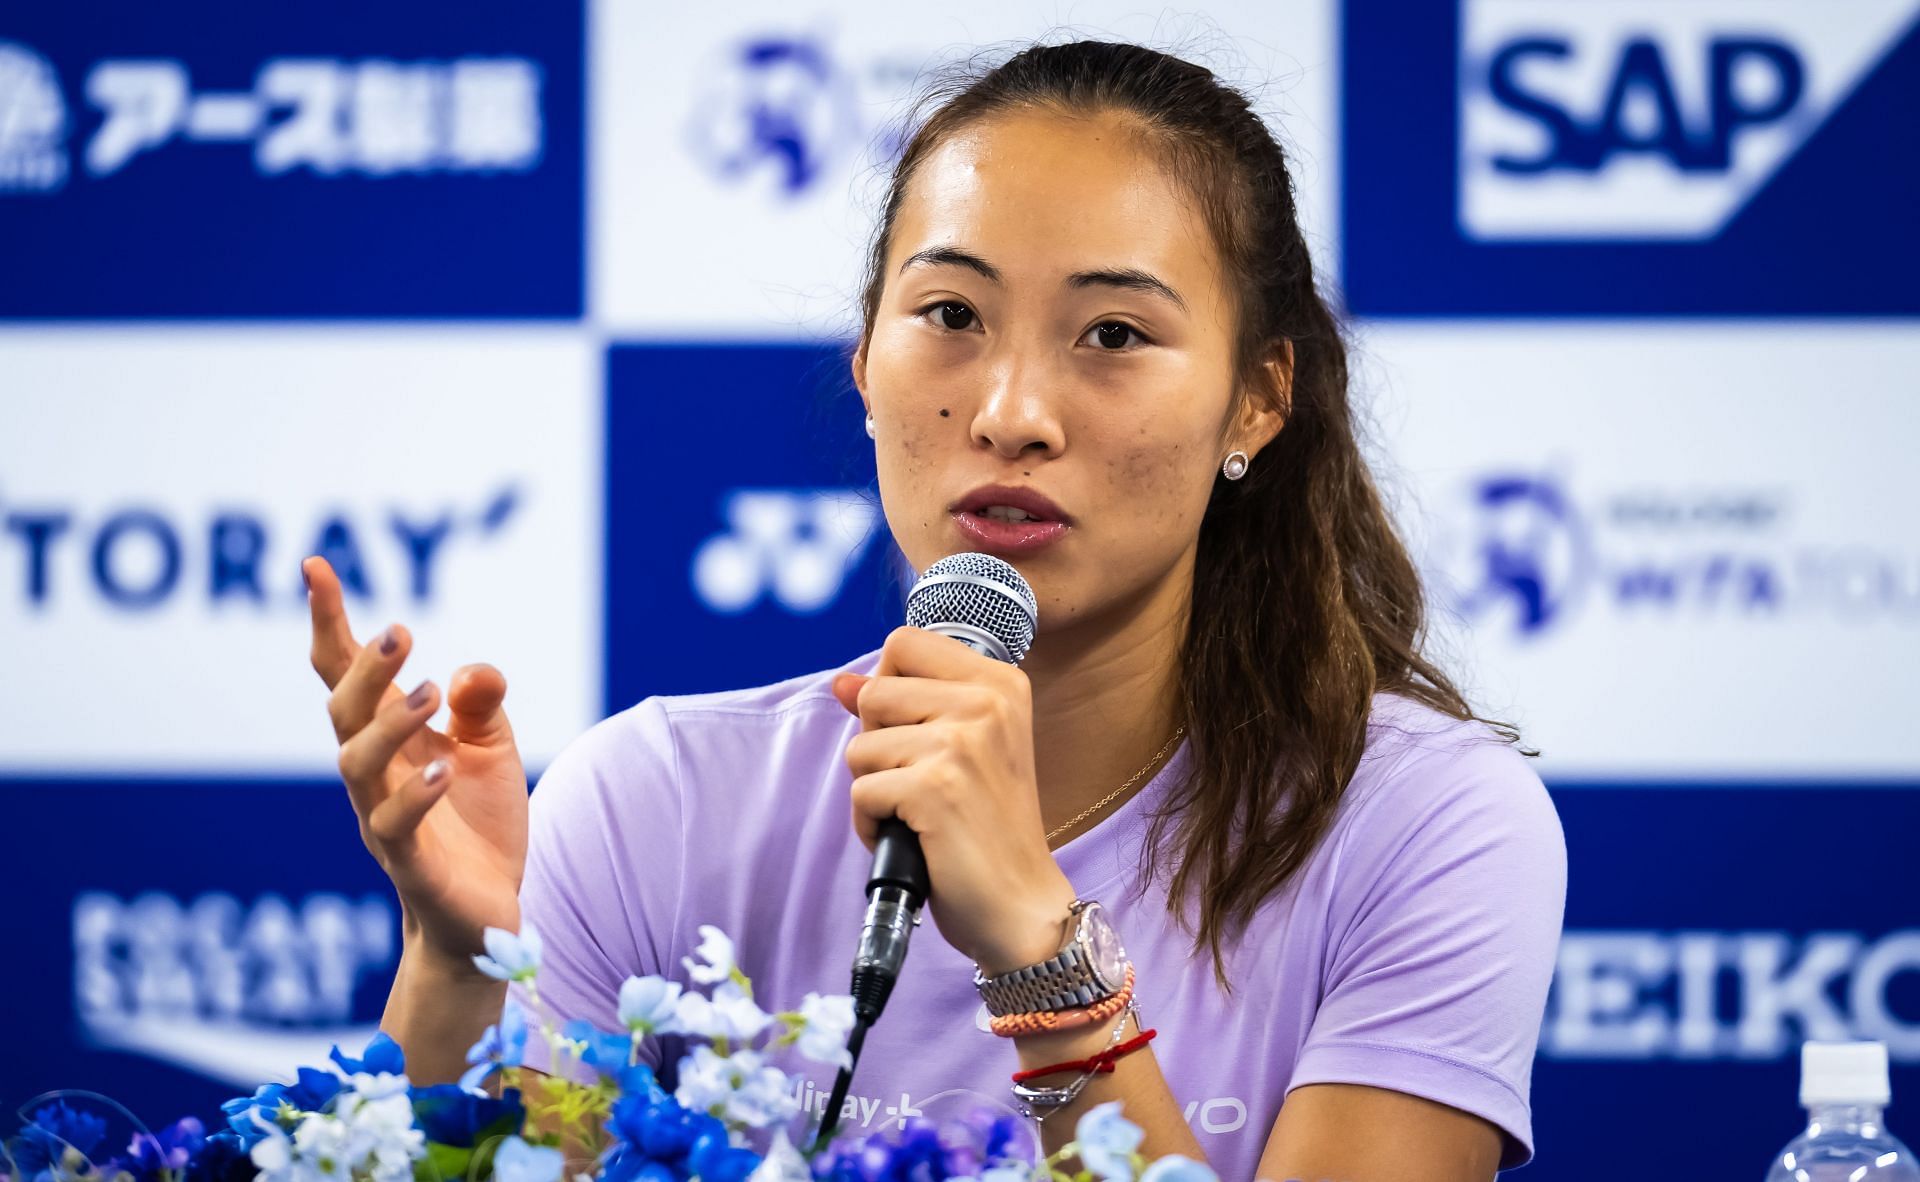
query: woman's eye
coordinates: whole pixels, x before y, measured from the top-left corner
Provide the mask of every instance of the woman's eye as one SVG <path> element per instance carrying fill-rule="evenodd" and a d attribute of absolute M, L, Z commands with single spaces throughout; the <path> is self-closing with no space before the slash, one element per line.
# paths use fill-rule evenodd
<path fill-rule="evenodd" d="M 1132 326 L 1119 322 L 1107 322 L 1096 326 L 1090 331 L 1099 348 L 1108 351 L 1121 351 L 1127 348 L 1130 336 L 1145 341 Z"/>
<path fill-rule="evenodd" d="M 963 331 L 973 324 L 974 314 L 970 308 L 963 304 L 952 302 L 940 304 L 938 310 L 941 322 L 948 330 Z"/>

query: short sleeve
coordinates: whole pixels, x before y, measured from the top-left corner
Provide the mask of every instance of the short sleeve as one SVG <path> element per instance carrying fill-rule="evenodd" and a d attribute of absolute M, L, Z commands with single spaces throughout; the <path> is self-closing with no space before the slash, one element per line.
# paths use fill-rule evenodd
<path fill-rule="evenodd" d="M 1531 1070 L 1563 920 L 1567 856 L 1559 820 L 1543 784 L 1517 750 L 1489 736 L 1439 750 L 1423 750 L 1384 773 L 1336 832 L 1341 845 L 1330 903 L 1329 954 L 1321 1001 L 1288 1087 L 1335 1082 L 1367 1085 L 1420 1096 L 1478 1115 L 1503 1131 L 1502 1170 L 1522 1164 L 1533 1156 L 1529 1096 Z"/>
<path fill-rule="evenodd" d="M 519 897 L 523 925 L 532 924 L 543 944 L 542 964 L 536 980 L 538 1008 L 523 985 L 510 985 L 509 998 L 560 1028 L 572 1019 L 585 1018 L 603 1030 L 616 1030 L 618 989 L 629 976 L 663 974 L 681 898 L 682 814 L 672 738 L 663 707 L 653 698 L 599 723 L 564 748 L 545 771 L 531 795 L 527 863 Z M 553 1059 L 534 1016 L 523 1062 L 530 1068 L 550 1073 Z M 661 1047 L 650 1037 L 641 1046 L 643 1060 L 658 1067 Z M 576 1065 L 575 1075 L 584 1081 L 593 1078 L 593 1068 Z"/>

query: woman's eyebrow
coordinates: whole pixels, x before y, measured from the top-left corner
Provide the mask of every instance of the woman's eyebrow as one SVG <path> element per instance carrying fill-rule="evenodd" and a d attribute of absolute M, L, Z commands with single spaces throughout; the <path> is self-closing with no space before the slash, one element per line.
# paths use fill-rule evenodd
<path fill-rule="evenodd" d="M 1110 268 L 1077 272 L 1066 279 L 1066 286 L 1076 289 L 1099 286 L 1156 294 L 1171 302 L 1184 312 L 1189 310 L 1186 302 L 1175 289 L 1149 272 L 1136 268 Z M 1000 271 L 982 257 L 957 246 L 943 245 L 921 250 L 905 259 L 899 269 L 900 274 L 915 266 L 957 265 L 970 269 L 996 285 L 1004 283 Z"/>
<path fill-rule="evenodd" d="M 1120 268 L 1078 272 L 1068 278 L 1067 285 L 1073 288 L 1104 286 L 1156 294 L 1170 301 L 1184 312 L 1188 310 L 1186 302 L 1172 287 L 1148 272 L 1134 268 Z"/>

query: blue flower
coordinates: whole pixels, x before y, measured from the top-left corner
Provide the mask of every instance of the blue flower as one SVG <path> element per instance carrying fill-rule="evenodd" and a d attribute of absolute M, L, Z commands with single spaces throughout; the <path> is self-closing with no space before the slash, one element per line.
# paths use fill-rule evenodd
<path fill-rule="evenodd" d="M 762 1161 L 760 1155 L 748 1149 L 734 1147 L 725 1128 L 716 1122 L 698 1135 L 687 1154 L 687 1163 L 692 1173 L 703 1182 L 743 1182 Z"/>
<path fill-rule="evenodd" d="M 456 1084 L 442 1084 L 413 1090 L 411 1094 L 415 1123 L 425 1134 L 428 1141 L 456 1148 L 475 1147 L 490 1137 L 519 1133 L 524 1125 L 525 1112 L 519 1091 L 510 1089 L 499 1099 L 471 1092 Z"/>
<path fill-rule="evenodd" d="M 242 1148 L 249 1150 L 265 1136 L 266 1132 L 251 1114 L 257 1112 L 262 1120 L 277 1123 L 283 1106 L 303 1112 L 322 1111 L 340 1092 L 344 1084 L 338 1076 L 311 1068 L 298 1068 L 296 1084 L 268 1084 L 260 1086 L 252 1096 L 232 1099 L 220 1105 L 227 1117 L 230 1130 L 238 1137 Z"/>
<path fill-rule="evenodd" d="M 582 1046 L 581 1060 L 595 1067 L 603 1076 L 614 1076 L 628 1065 L 633 1047 L 632 1036 L 626 1033 L 618 1033 L 601 1030 L 584 1018 L 567 1022 L 561 1031 L 565 1038 Z"/>
<path fill-rule="evenodd" d="M 1220 1182 L 1217 1173 L 1206 1164 L 1175 1153 L 1151 1163 L 1141 1175 L 1140 1182 Z"/>
<path fill-rule="evenodd" d="M 35 1111 L 10 1150 L 22 1174 L 30 1176 L 61 1160 L 69 1146 L 88 1159 L 105 1135 L 106 1124 L 103 1118 L 70 1107 L 63 1101 L 56 1101 Z"/>
<path fill-rule="evenodd" d="M 459 1085 L 464 1088 L 478 1088 L 498 1067 L 521 1066 L 528 1034 L 526 1015 L 517 1003 L 510 999 L 505 1004 L 500 1021 L 488 1027 L 480 1040 L 469 1049 L 466 1059 L 473 1066 L 460 1077 Z"/>
<path fill-rule="evenodd" d="M 475 966 L 488 976 L 501 980 L 529 982 L 537 975 L 542 952 L 541 940 L 532 925 L 523 923 L 519 935 L 491 926 L 484 929 L 483 939 L 487 954 L 473 956 Z"/>
<path fill-rule="evenodd" d="M 564 1162 L 562 1151 L 557 1148 L 534 1146 L 515 1134 L 506 1138 L 499 1146 L 493 1159 L 493 1169 L 496 1182 L 558 1182 L 562 1173 Z"/>
<path fill-rule="evenodd" d="M 1131 1157 L 1143 1139 L 1143 1130 L 1121 1115 L 1121 1101 L 1110 1101 L 1094 1106 L 1078 1119 L 1075 1135 L 1080 1158 L 1087 1169 L 1104 1182 L 1131 1182 L 1133 1175 Z"/>
<path fill-rule="evenodd" d="M 186 1117 L 156 1134 L 142 1132 L 134 1134 L 125 1156 L 110 1163 L 107 1174 L 125 1172 L 137 1182 L 161 1182 L 164 1173 L 176 1173 L 186 1169 L 192 1159 L 203 1151 L 206 1140 L 204 1125 L 196 1118 Z"/>
<path fill-rule="evenodd" d="M 240 1138 L 233 1133 L 224 1131 L 208 1136 L 202 1149 L 189 1163 L 185 1182 L 254 1182 L 258 1172 Z"/>
<path fill-rule="evenodd" d="M 383 1031 L 375 1033 L 359 1059 L 345 1057 L 337 1045 L 332 1048 L 330 1058 L 348 1075 L 364 1073 L 401 1075 L 405 1072 L 404 1055 L 398 1043 Z"/>

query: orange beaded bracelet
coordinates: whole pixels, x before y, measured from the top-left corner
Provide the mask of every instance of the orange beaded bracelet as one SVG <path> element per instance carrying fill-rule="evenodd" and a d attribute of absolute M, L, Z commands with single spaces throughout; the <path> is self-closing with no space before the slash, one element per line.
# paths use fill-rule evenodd
<path fill-rule="evenodd" d="M 1134 989 L 1134 969 L 1129 965 L 1122 990 L 1091 1006 L 1058 1011 L 1039 1011 L 995 1016 L 990 1021 L 991 1032 L 1002 1037 L 1014 1037 L 1030 1034 L 1063 1032 L 1106 1021 L 1123 1011 L 1132 1000 Z"/>

